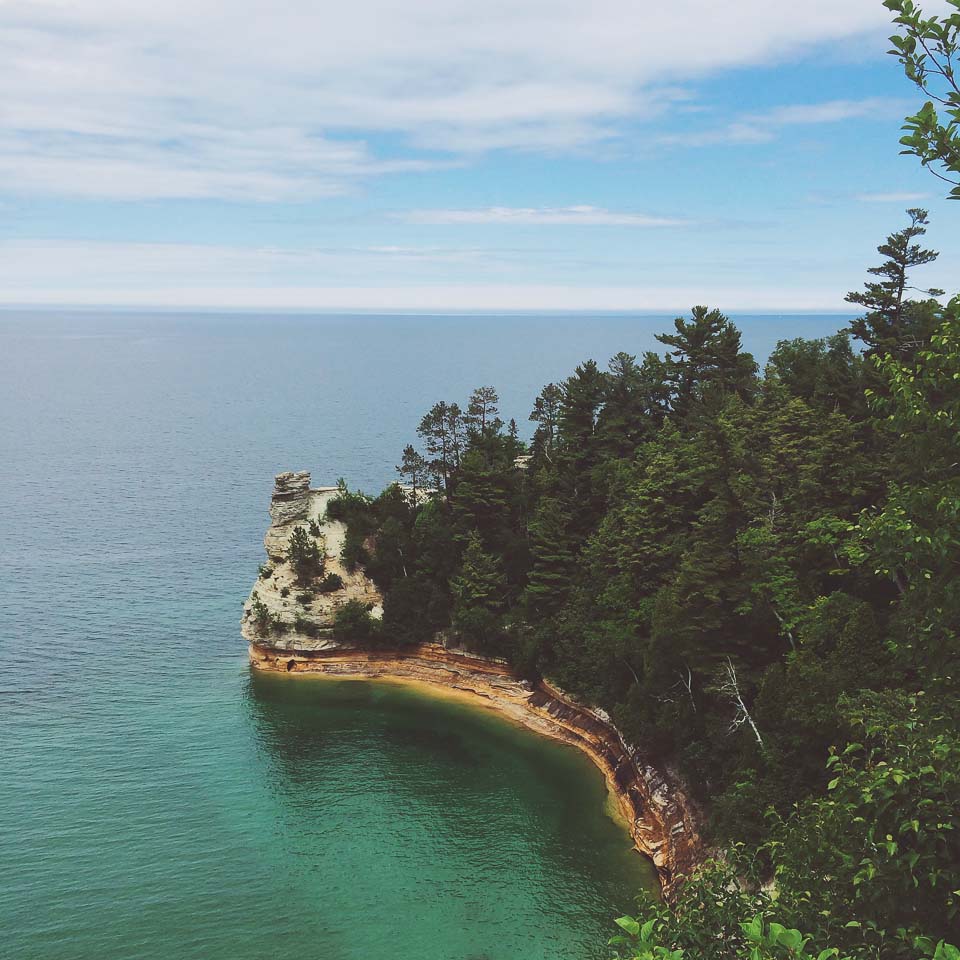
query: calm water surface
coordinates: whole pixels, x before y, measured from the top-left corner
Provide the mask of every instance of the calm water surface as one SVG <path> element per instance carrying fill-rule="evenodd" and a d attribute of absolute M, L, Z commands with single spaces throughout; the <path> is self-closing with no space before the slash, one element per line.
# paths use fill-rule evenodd
<path fill-rule="evenodd" d="M 668 326 L 664 317 L 295 317 L 6 313 L 0 323 L 0 955 L 41 960 L 230 958 L 454 960 L 605 957 L 611 920 L 651 878 L 648 864 L 630 851 L 625 833 L 606 814 L 603 780 L 584 757 L 479 710 L 389 685 L 250 676 L 238 630 L 240 607 L 259 562 L 272 474 L 282 469 L 311 468 L 318 483 L 345 477 L 371 491 L 394 479 L 393 466 L 424 410 L 437 399 L 461 399 L 480 383 L 499 386 L 503 413 L 525 428 L 532 398 L 544 383 L 565 376 L 579 360 L 654 348 L 653 334 Z M 840 317 L 753 317 L 740 320 L 747 346 L 761 357 L 783 336 L 822 336 L 843 325 Z"/>

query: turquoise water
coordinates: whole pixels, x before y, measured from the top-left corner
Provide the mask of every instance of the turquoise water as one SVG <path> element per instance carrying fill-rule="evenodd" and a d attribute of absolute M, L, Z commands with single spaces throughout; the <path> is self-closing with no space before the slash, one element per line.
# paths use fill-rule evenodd
<path fill-rule="evenodd" d="M 665 318 L 226 317 L 0 314 L 0 956 L 41 960 L 120 958 L 390 958 L 421 960 L 604 957 L 612 919 L 651 875 L 606 811 L 603 781 L 585 757 L 475 709 L 386 685 L 250 675 L 238 630 L 239 610 L 260 560 L 272 474 L 284 468 L 311 468 L 318 483 L 343 475 L 371 490 L 385 484 L 422 411 L 436 399 L 463 397 L 475 384 L 497 384 L 505 412 L 525 426 L 531 398 L 546 381 L 564 376 L 581 359 L 649 349 Z M 761 356 L 779 337 L 830 333 L 840 318 L 767 318 L 744 320 L 745 341 Z"/>

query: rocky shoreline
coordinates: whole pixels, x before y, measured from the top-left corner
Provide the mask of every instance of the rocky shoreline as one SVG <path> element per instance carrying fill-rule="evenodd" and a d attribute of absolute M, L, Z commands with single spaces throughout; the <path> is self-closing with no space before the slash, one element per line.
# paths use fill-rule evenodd
<path fill-rule="evenodd" d="M 415 681 L 477 697 L 488 706 L 537 733 L 573 745 L 587 754 L 603 773 L 631 832 L 636 848 L 651 859 L 658 871 L 664 896 L 669 899 L 679 877 L 688 874 L 702 858 L 703 845 L 697 826 L 697 815 L 674 778 L 646 762 L 641 751 L 626 744 L 619 732 L 602 713 L 585 707 L 544 681 L 534 685 L 515 676 L 506 664 L 433 643 L 401 650 L 367 650 L 351 649 L 303 650 L 281 649 L 252 642 L 249 649 L 252 668 L 264 671 L 342 677 Z"/>
<path fill-rule="evenodd" d="M 703 858 L 704 847 L 698 828 L 699 818 L 676 776 L 645 759 L 642 750 L 628 744 L 606 714 L 582 704 L 545 681 L 533 684 L 514 675 L 508 664 L 438 643 L 393 650 L 354 649 L 333 637 L 337 611 L 350 601 L 362 603 L 376 618 L 382 614 L 382 599 L 375 585 L 360 568 L 347 570 L 340 557 L 346 529 L 342 523 L 327 516 L 326 506 L 338 490 L 334 487 L 311 488 L 308 472 L 287 472 L 276 476 L 270 509 L 271 524 L 263 540 L 268 559 L 244 606 L 240 633 L 248 641 L 251 666 L 262 671 L 419 682 L 470 696 L 537 733 L 568 743 L 585 752 L 603 773 L 625 819 L 637 849 L 651 859 L 657 869 L 665 897 L 669 898 L 679 877 L 687 875 Z M 297 527 L 316 544 L 325 571 L 337 574 L 340 585 L 326 594 L 299 584 L 288 556 L 290 540 Z"/>

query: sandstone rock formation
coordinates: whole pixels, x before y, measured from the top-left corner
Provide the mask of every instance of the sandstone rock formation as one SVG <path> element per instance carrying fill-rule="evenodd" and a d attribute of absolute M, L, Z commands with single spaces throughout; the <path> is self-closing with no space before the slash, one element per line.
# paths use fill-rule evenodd
<path fill-rule="evenodd" d="M 333 625 L 337 610 L 350 600 L 358 600 L 368 607 L 374 616 L 382 616 L 382 600 L 376 587 L 360 568 L 351 572 L 343 564 L 340 556 L 346 531 L 343 522 L 326 520 L 326 505 L 337 493 L 337 487 L 310 488 L 310 472 L 287 472 L 277 475 L 270 506 L 271 524 L 264 538 L 267 561 L 244 606 L 241 627 L 242 637 L 261 646 L 296 651 L 322 650 L 334 646 Z M 287 558 L 290 538 L 299 525 L 315 540 L 324 559 L 324 574 L 335 573 L 343 580 L 343 587 L 330 592 L 322 592 L 320 576 L 310 583 L 300 583 Z"/>
<path fill-rule="evenodd" d="M 276 476 L 270 508 L 271 525 L 265 537 L 265 546 L 269 559 L 281 563 L 285 556 L 290 534 L 296 524 L 307 520 L 310 509 L 310 472 L 283 472 Z"/>

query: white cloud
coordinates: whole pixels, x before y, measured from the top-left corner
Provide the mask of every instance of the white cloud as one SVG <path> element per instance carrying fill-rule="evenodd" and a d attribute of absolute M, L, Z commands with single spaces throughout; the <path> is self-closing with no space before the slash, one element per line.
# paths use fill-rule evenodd
<path fill-rule="evenodd" d="M 429 273 L 448 266 L 471 265 L 475 267 L 498 263 L 503 257 L 498 250 L 394 245 L 328 248 L 298 248 L 267 246 L 234 246 L 222 244 L 82 241 L 72 240 L 0 240 L 0 290 L 6 291 L 31 285 L 52 290 L 81 291 L 86 288 L 107 288 L 136 290 L 143 285 L 169 284 L 186 289 L 221 284 L 298 284 L 309 278 L 314 282 L 334 282 L 345 278 L 395 275 L 401 278 L 420 265 Z"/>
<path fill-rule="evenodd" d="M 482 209 L 459 209 L 415 210 L 403 215 L 403 219 L 411 223 L 449 225 L 464 224 L 531 225 L 560 225 L 666 227 L 686 225 L 692 221 L 628 212 L 618 212 L 587 205 L 577 205 L 560 208 L 527 208 L 493 207 Z"/>
<path fill-rule="evenodd" d="M 930 194 L 922 192 L 876 192 L 874 193 L 862 193 L 857 195 L 856 199 L 862 202 L 873 203 L 911 203 L 922 202 L 930 199 Z"/>
<path fill-rule="evenodd" d="M 0 181 L 8 192 L 115 197 L 220 197 L 264 200 L 322 196 L 350 189 L 356 179 L 400 169 L 430 169 L 436 154 L 495 149 L 558 150 L 576 148 L 614 137 L 624 121 L 653 116 L 678 97 L 678 88 L 720 69 L 784 59 L 815 43 L 859 36 L 886 25 L 887 14 L 876 0 L 738 0 L 735 13 L 709 0 L 682 0 L 657 6 L 629 0 L 411 0 L 403 5 L 395 0 L 292 0 L 283 4 L 259 0 L 169 0 L 151 5 L 120 0 L 22 0 L 0 4 Z M 377 134 L 427 153 L 414 163 L 387 159 Z"/>
<path fill-rule="evenodd" d="M 571 285 L 562 270 L 558 282 L 519 283 L 511 251 L 468 248 L 457 250 L 393 245 L 337 249 L 307 249 L 194 244 L 8 240 L 0 243 L 0 305 L 92 305 L 166 308 L 398 310 L 425 311 L 474 310 L 684 310 L 699 302 L 719 303 L 729 309 L 842 309 L 842 303 L 828 279 L 820 290 L 810 285 L 779 286 L 717 276 L 685 284 L 613 285 L 588 281 Z"/>
<path fill-rule="evenodd" d="M 760 113 L 746 114 L 719 128 L 663 135 L 656 138 L 659 143 L 687 146 L 701 146 L 721 143 L 750 144 L 770 142 L 776 138 L 778 131 L 786 127 L 836 123 L 846 120 L 867 117 L 892 118 L 900 116 L 911 105 L 910 101 L 891 98 L 866 98 L 859 100 L 842 99 L 817 103 L 785 105 Z"/>
<path fill-rule="evenodd" d="M 252 201 L 303 200 L 343 193 L 360 177 L 400 171 L 434 169 L 444 164 L 414 159 L 384 161 L 373 158 L 362 142 L 314 137 L 292 128 L 270 127 L 235 131 L 173 121 L 162 131 L 145 130 L 119 138 L 106 135 L 83 135 L 17 130 L 0 132 L 0 183 L 14 184 L 19 192 L 65 194 L 80 197 L 108 197 L 117 199 L 214 197 Z"/>

